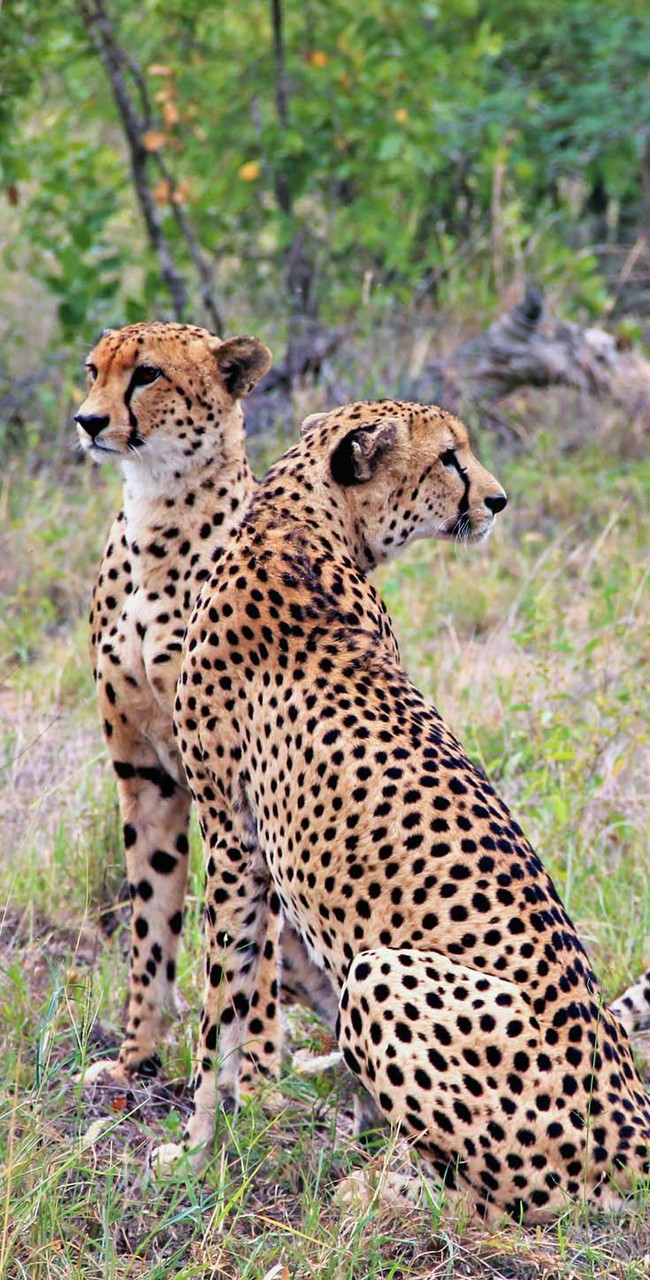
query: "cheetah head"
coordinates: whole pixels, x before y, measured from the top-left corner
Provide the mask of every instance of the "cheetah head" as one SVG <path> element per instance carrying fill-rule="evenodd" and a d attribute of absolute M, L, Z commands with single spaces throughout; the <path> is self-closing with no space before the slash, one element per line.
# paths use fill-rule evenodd
<path fill-rule="evenodd" d="M 271 352 L 256 337 L 234 337 L 223 341 L 202 328 L 172 323 L 153 322 L 132 325 L 104 333 L 87 360 L 88 394 L 75 417 L 81 448 L 98 462 L 112 456 L 143 472 L 160 476 L 187 471 L 197 456 L 214 448 L 214 438 L 233 426 L 241 429 L 242 416 L 238 401 L 252 389 L 271 365 Z"/>
<path fill-rule="evenodd" d="M 369 565 L 390 558 L 397 550 L 416 538 L 430 537 L 473 543 L 486 539 L 494 524 L 496 515 L 508 502 L 504 490 L 472 453 L 465 426 L 460 420 L 437 406 L 391 401 L 353 403 L 325 414 L 312 415 L 302 424 L 303 448 L 322 459 L 323 482 L 343 497 L 365 559 Z"/>

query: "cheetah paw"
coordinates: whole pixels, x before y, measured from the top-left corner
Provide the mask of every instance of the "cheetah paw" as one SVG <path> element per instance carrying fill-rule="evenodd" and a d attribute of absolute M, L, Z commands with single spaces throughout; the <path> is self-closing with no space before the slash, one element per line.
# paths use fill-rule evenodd
<path fill-rule="evenodd" d="M 378 1173 L 370 1170 L 357 1170 L 343 1179 L 339 1184 L 336 1191 L 336 1199 L 340 1205 L 358 1211 L 367 1211 L 371 1204 L 397 1211 L 407 1211 L 419 1207 L 422 1203 L 421 1187 L 417 1179 L 412 1175 L 389 1172 Z"/>
<path fill-rule="evenodd" d="M 157 1176 L 163 1178 L 172 1174 L 185 1171 L 197 1174 L 203 1170 L 207 1163 L 209 1154 L 206 1148 L 196 1150 L 189 1152 L 182 1143 L 164 1143 L 153 1149 L 148 1160 L 150 1170 Z"/>
<path fill-rule="evenodd" d="M 160 1145 L 151 1152 L 149 1162 L 152 1172 L 159 1177 L 165 1177 L 171 1174 L 186 1154 L 185 1149 L 182 1144 L 174 1143 L 165 1143 Z"/>
<path fill-rule="evenodd" d="M 100 1081 L 104 1083 L 125 1085 L 131 1082 L 131 1078 L 122 1064 L 116 1059 L 104 1059 L 93 1063 L 84 1070 L 74 1077 L 74 1083 L 82 1083 L 85 1087 Z"/>
<path fill-rule="evenodd" d="M 243 1108 L 248 1104 L 258 1102 L 266 1113 L 275 1116 L 287 1108 L 287 1100 L 279 1087 L 265 1081 L 258 1084 L 241 1084 L 238 1109 Z"/>

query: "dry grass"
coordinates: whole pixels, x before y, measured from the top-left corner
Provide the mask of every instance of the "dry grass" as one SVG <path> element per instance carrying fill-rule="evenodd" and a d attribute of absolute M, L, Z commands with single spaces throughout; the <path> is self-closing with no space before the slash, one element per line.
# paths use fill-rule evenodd
<path fill-rule="evenodd" d="M 152 1141 L 177 1133 L 186 1096 L 194 1015 L 200 999 L 200 855 L 194 839 L 190 915 L 179 982 L 190 1013 L 171 1030 L 165 1058 L 168 1084 L 82 1093 L 73 1078 L 88 1055 L 118 1043 L 126 972 L 125 914 L 121 906 L 122 860 L 113 790 L 96 721 L 85 651 L 85 612 L 92 577 L 118 490 L 117 477 L 98 478 L 69 464 L 28 477 L 16 466 L 4 483 L 1 573 L 3 591 L 15 600 L 0 626 L 0 817 L 4 916 L 0 915 L 0 1054 L 6 1093 L 0 1114 L 0 1277 L 34 1280 L 155 1277 L 267 1280 L 477 1277 L 548 1280 L 552 1277 L 647 1277 L 650 1273 L 650 1235 L 646 1206 L 624 1224 L 566 1219 L 543 1231 L 486 1232 L 446 1218 L 433 1196 L 424 1208 L 384 1205 L 379 1196 L 359 1210 L 340 1202 L 335 1192 L 345 1175 L 369 1162 L 382 1175 L 396 1168 L 400 1153 L 391 1144 L 366 1157 L 351 1139 L 349 1086 L 335 1075 L 307 1080 L 287 1071 L 284 1110 L 275 1116 L 252 1104 L 222 1136 L 204 1184 L 178 1178 L 159 1187 L 143 1175 L 143 1155 Z M 612 995 L 650 958 L 648 795 L 650 752 L 646 678 L 650 631 L 647 550 L 650 543 L 650 467 L 629 457 L 624 432 L 603 413 L 595 423 L 575 397 L 540 395 L 527 401 L 528 446 L 514 454 L 486 435 L 480 451 L 509 489 L 511 504 L 490 544 L 472 552 L 421 544 L 379 574 L 410 671 L 500 785 L 555 877 Z M 293 1045 L 327 1047 L 327 1038 L 312 1018 L 292 1019 Z"/>

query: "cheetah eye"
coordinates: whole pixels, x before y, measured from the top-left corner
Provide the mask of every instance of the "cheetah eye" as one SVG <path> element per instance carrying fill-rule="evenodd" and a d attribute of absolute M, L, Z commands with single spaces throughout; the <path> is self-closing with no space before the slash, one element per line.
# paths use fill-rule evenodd
<path fill-rule="evenodd" d="M 460 463 L 455 449 L 449 449 L 442 452 L 439 456 L 439 460 L 445 467 L 456 471 L 458 475 L 462 478 L 467 476 L 467 470 Z"/>
<path fill-rule="evenodd" d="M 91 362 L 86 365 L 87 374 L 91 382 L 95 382 L 97 378 L 98 374 L 97 368 Z"/>
<path fill-rule="evenodd" d="M 451 449 L 447 449 L 439 455 L 439 460 L 445 467 L 454 469 L 455 470 L 459 470 L 459 464 L 455 450 Z"/>
<path fill-rule="evenodd" d="M 162 371 L 156 367 L 144 364 L 137 367 L 132 375 L 131 384 L 132 388 L 149 385 L 156 381 L 161 375 Z"/>

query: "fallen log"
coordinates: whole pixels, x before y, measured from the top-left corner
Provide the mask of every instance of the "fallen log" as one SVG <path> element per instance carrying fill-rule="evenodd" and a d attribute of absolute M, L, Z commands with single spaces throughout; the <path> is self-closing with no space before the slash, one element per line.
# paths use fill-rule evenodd
<path fill-rule="evenodd" d="M 599 398 L 608 398 L 621 407 L 640 432 L 650 430 L 650 362 L 640 352 L 620 346 L 614 336 L 600 328 L 586 327 L 545 314 L 543 295 L 537 287 L 529 285 L 524 298 L 480 335 L 462 344 L 446 356 L 429 362 L 409 388 L 414 399 L 438 403 L 458 414 L 474 406 L 481 411 L 520 387 L 566 386 Z"/>

